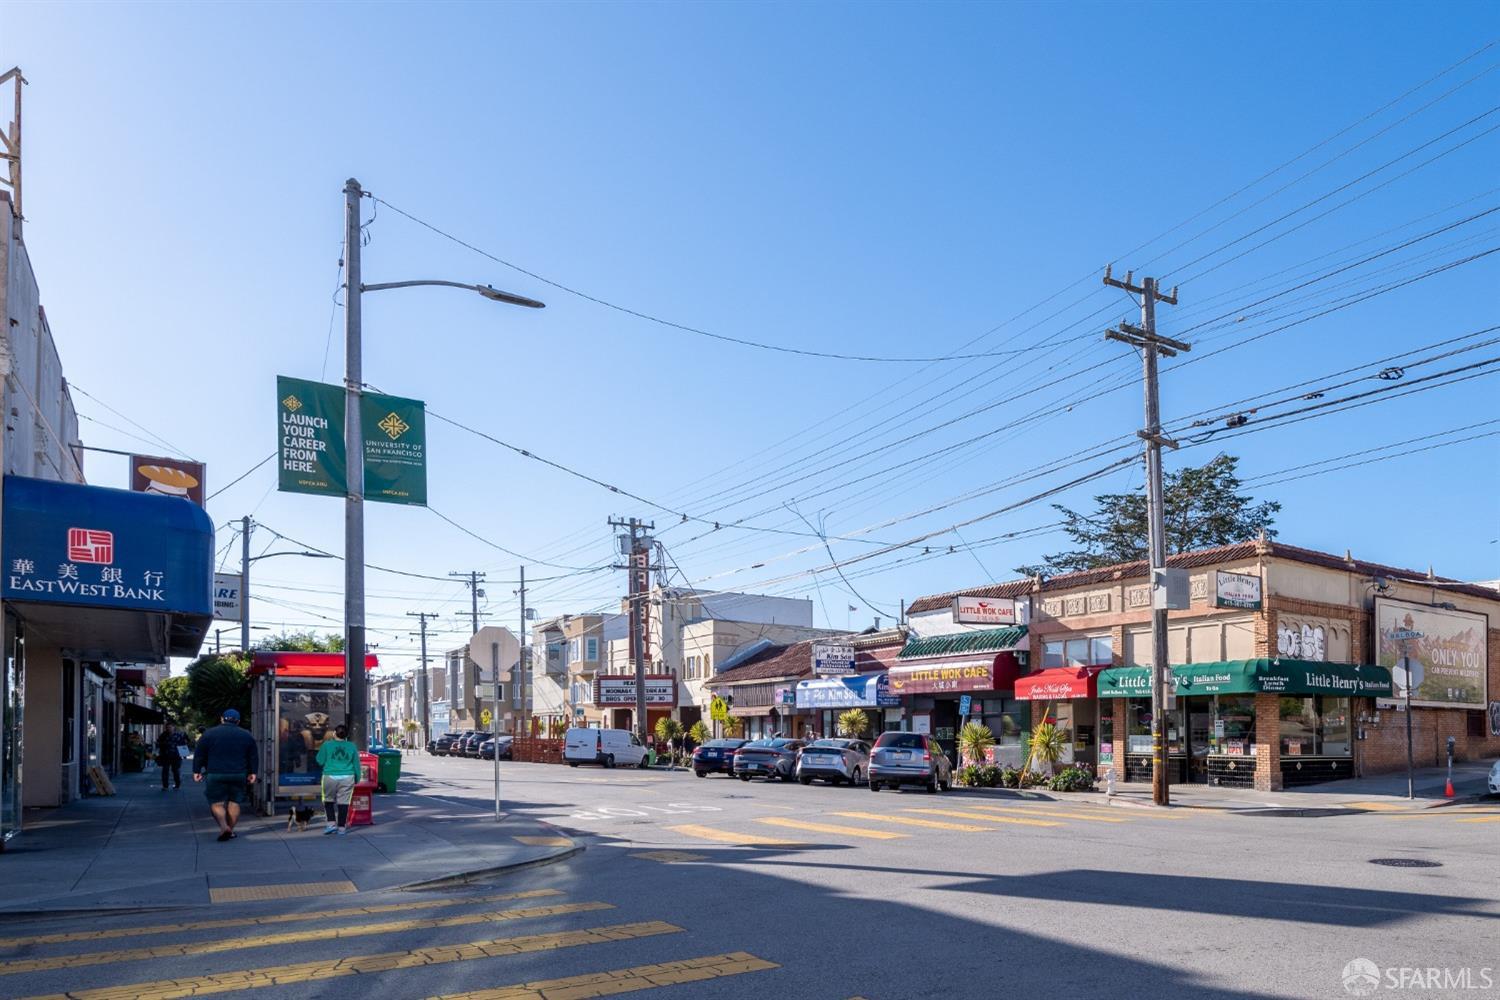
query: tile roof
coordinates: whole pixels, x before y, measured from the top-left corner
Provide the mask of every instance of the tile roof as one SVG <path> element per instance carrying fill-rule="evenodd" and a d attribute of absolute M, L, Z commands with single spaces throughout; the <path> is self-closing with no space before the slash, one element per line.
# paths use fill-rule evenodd
<path fill-rule="evenodd" d="M 1444 591 L 1494 599 L 1497 595 L 1492 588 L 1439 576 L 1429 577 L 1426 572 L 1404 569 L 1299 547 L 1276 541 L 1247 541 L 1174 555 L 1168 558 L 1168 567 L 1188 569 L 1253 558 L 1260 555 L 1371 576 L 1381 575 L 1405 582 L 1434 582 L 1444 584 Z M 1017 598 L 1033 593 L 1033 580 L 1026 578 L 918 598 L 908 606 L 907 614 L 920 614 L 947 607 L 958 596 Z M 1149 566 L 1146 560 L 1124 563 L 1050 577 L 1043 580 L 1039 590 L 1046 592 L 1127 578 L 1146 578 Z"/>
<path fill-rule="evenodd" d="M 979 631 L 968 631 L 922 638 L 911 637 L 899 655 L 899 659 L 953 655 L 963 653 L 996 652 L 1013 648 L 1024 640 L 1028 631 L 1026 625 Z"/>
<path fill-rule="evenodd" d="M 810 675 L 812 670 L 812 648 L 815 640 L 804 640 L 790 645 L 773 645 L 756 653 L 737 665 L 716 675 L 704 683 L 708 688 L 739 683 Z"/>

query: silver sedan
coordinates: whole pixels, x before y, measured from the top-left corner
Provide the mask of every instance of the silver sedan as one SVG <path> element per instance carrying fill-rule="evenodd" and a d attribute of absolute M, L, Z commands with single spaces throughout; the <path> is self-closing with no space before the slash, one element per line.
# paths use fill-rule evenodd
<path fill-rule="evenodd" d="M 868 743 L 853 739 L 821 739 L 813 742 L 804 747 L 797 765 L 797 778 L 803 785 L 810 784 L 814 778 L 821 778 L 832 784 L 847 782 L 852 785 L 859 785 L 868 771 L 870 749 Z"/>

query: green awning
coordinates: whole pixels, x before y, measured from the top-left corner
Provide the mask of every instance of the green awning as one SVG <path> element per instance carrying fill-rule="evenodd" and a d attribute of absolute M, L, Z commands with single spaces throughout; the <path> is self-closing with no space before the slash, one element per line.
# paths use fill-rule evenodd
<path fill-rule="evenodd" d="M 1392 697 L 1391 671 L 1381 666 L 1341 664 L 1281 658 L 1273 659 L 1259 658 L 1172 666 L 1174 693 L 1180 696 L 1269 693 L 1296 695 L 1319 694 L 1354 697 Z M 1099 697 L 1150 697 L 1150 672 L 1141 667 L 1108 668 L 1098 676 Z"/>
<path fill-rule="evenodd" d="M 1027 627 L 1023 625 L 998 629 L 962 632 L 923 638 L 910 638 L 898 655 L 898 659 L 959 655 L 969 653 L 998 652 L 1013 649 L 1024 641 L 1027 635 Z"/>

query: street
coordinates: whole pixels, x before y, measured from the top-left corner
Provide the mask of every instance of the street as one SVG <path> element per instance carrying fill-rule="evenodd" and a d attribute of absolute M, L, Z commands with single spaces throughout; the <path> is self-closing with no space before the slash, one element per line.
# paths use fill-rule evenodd
<path fill-rule="evenodd" d="M 1477 987 L 1498 963 L 1495 927 L 1500 905 L 1494 862 L 1500 803 L 1316 817 L 1119 808 L 981 793 L 870 792 L 862 788 L 751 782 L 682 773 L 504 763 L 501 780 L 507 813 L 545 822 L 587 846 L 571 859 L 448 890 L 215 903 L 209 907 L 11 922 L 0 968 L 3 996 L 194 997 L 254 988 L 278 997 L 345 996 L 354 988 L 380 997 L 585 997 L 657 989 L 663 997 L 904 998 L 1024 994 L 1309 997 L 1346 995 L 1341 979 L 1347 962 L 1364 957 L 1379 966 L 1466 971 Z M 486 762 L 411 756 L 406 770 L 420 790 L 464 812 L 489 809 L 491 766 Z M 1430 869 L 1375 865 L 1377 857 L 1437 862 Z"/>

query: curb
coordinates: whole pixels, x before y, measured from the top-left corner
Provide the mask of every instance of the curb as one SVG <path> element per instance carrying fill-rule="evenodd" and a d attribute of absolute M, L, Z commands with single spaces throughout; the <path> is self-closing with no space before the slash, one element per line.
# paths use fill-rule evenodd
<path fill-rule="evenodd" d="M 133 913 L 151 913 L 186 909 L 204 905 L 184 903 L 171 905 L 159 906 L 124 905 L 120 906 L 94 905 L 96 906 L 46 909 L 14 909 L 0 910 L 0 925 L 25 919 L 34 919 L 51 917 L 64 918 L 94 915 L 105 913 L 112 915 L 125 915 Z"/>
<path fill-rule="evenodd" d="M 434 878 L 389 887 L 380 891 L 418 891 L 467 884 L 478 879 L 550 865 L 568 860 L 580 854 L 586 849 L 586 845 L 576 844 L 571 847 L 562 849 L 555 853 L 524 861 L 475 869 Z"/>

